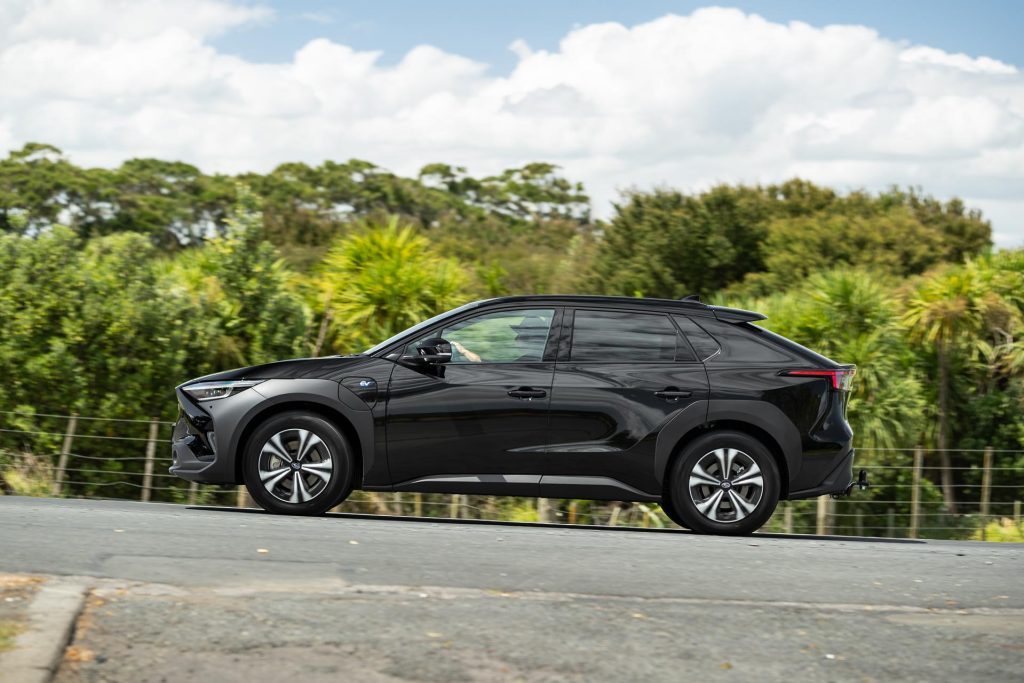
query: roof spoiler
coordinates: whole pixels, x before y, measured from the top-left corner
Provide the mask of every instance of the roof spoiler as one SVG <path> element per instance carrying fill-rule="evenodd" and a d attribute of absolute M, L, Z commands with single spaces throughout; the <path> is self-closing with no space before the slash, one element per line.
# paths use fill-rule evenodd
<path fill-rule="evenodd" d="M 718 306 L 708 306 L 707 308 L 712 311 L 716 318 L 723 321 L 735 323 L 750 322 L 764 320 L 768 317 L 763 314 L 741 309 Z"/>
<path fill-rule="evenodd" d="M 699 304 L 713 313 L 717 319 L 728 322 L 736 323 L 757 321 L 767 319 L 766 315 L 760 313 L 734 308 L 704 304 L 703 303 L 699 294 L 693 294 L 681 298 L 680 301 L 685 302 Z"/>

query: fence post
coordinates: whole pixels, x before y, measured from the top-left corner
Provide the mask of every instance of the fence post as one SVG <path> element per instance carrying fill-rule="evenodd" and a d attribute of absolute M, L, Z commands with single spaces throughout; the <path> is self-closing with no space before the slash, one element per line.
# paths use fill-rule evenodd
<path fill-rule="evenodd" d="M 423 502 L 421 493 L 414 493 L 414 512 L 415 516 L 419 517 L 423 517 Z"/>
<path fill-rule="evenodd" d="M 459 513 L 460 509 L 459 505 L 460 501 L 460 494 L 455 494 L 451 496 L 449 508 L 449 517 L 455 519 L 459 519 Z"/>
<path fill-rule="evenodd" d="M 827 532 L 827 520 L 828 496 L 819 496 L 817 500 L 816 525 L 816 535 L 825 535 Z"/>
<path fill-rule="evenodd" d="M 395 492 L 393 495 L 393 500 L 395 515 L 398 516 L 402 516 L 404 511 L 403 506 L 402 494 L 399 492 Z"/>
<path fill-rule="evenodd" d="M 982 525 L 985 526 L 990 509 L 992 462 L 993 451 L 991 446 L 986 446 L 983 456 L 982 488 L 981 493 L 980 511 L 982 519 Z"/>
<path fill-rule="evenodd" d="M 69 419 L 61 451 L 54 483 L 52 487 L 52 494 L 55 496 L 61 496 L 68 459 L 71 452 L 72 446 L 77 424 L 77 413 L 72 413 Z"/>
<path fill-rule="evenodd" d="M 793 510 L 791 505 L 787 502 L 784 506 L 783 512 L 784 530 L 786 534 L 793 534 Z"/>
<path fill-rule="evenodd" d="M 618 519 L 621 513 L 621 504 L 615 503 L 612 508 L 611 514 L 607 524 L 607 526 L 611 526 L 613 527 L 617 525 Z"/>
<path fill-rule="evenodd" d="M 549 512 L 550 508 L 548 499 L 544 498 L 537 498 L 537 514 L 539 523 L 550 523 L 550 516 Z"/>
<path fill-rule="evenodd" d="M 236 508 L 245 508 L 249 507 L 249 498 L 247 488 L 243 485 L 237 486 L 236 497 Z"/>
<path fill-rule="evenodd" d="M 198 483 L 194 481 L 190 483 L 188 497 L 188 505 L 194 505 L 196 504 L 198 489 Z"/>
<path fill-rule="evenodd" d="M 860 509 L 855 512 L 855 532 L 857 536 L 864 536 L 863 513 Z"/>
<path fill-rule="evenodd" d="M 577 519 L 577 512 L 578 504 L 576 500 L 572 500 L 568 507 L 568 524 L 575 524 Z"/>
<path fill-rule="evenodd" d="M 149 435 L 146 448 L 143 483 L 141 498 L 141 502 L 148 502 L 151 497 L 151 491 L 154 459 L 159 426 L 158 418 L 152 418 L 150 424 Z"/>
<path fill-rule="evenodd" d="M 920 490 L 920 484 L 923 462 L 923 450 L 921 446 L 915 446 L 912 475 L 911 498 L 911 513 L 910 526 L 908 532 L 908 538 L 917 538 L 919 526 Z"/>
<path fill-rule="evenodd" d="M 1013 504 L 1013 516 L 1015 524 L 1020 525 L 1021 521 L 1021 500 L 1015 500 Z"/>

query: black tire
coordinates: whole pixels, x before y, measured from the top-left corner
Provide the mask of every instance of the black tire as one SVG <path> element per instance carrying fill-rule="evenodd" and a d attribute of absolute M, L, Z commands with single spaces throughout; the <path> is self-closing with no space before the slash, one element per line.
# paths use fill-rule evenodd
<path fill-rule="evenodd" d="M 662 510 L 669 519 L 677 525 L 684 528 L 688 528 L 682 518 L 678 514 L 668 498 L 667 496 L 660 505 Z"/>
<path fill-rule="evenodd" d="M 319 515 L 343 501 L 351 491 L 353 479 L 353 460 L 350 448 L 344 436 L 332 422 L 316 414 L 291 411 L 272 416 L 253 430 L 244 447 L 243 478 L 250 495 L 262 508 L 273 513 L 297 515 Z M 285 454 L 295 461 L 304 438 L 309 445 L 297 476 L 293 466 L 278 455 L 279 449 L 268 444 L 276 437 L 275 444 L 285 447 Z M 280 478 L 266 477 L 272 488 L 267 487 L 261 478 L 261 467 L 265 467 L 264 472 L 281 472 Z M 319 442 L 303 434 L 312 434 Z M 322 474 L 327 474 L 330 478 L 325 482 Z M 289 492 L 296 492 L 289 501 Z"/>
<path fill-rule="evenodd" d="M 685 446 L 675 459 L 670 474 L 665 509 L 671 508 L 670 518 L 681 521 L 683 526 L 699 533 L 726 535 L 744 535 L 754 532 L 766 523 L 774 511 L 780 496 L 780 478 L 777 464 L 773 456 L 760 441 L 742 432 L 716 431 L 701 436 Z M 728 465 L 729 476 L 723 477 L 730 485 L 703 483 L 723 479 L 720 475 L 723 461 Z M 694 473 L 697 463 L 702 463 L 700 470 Z M 698 509 L 698 503 L 705 508 L 705 513 Z M 757 492 L 758 476 L 762 488 Z M 698 482 L 691 488 L 691 481 Z"/>

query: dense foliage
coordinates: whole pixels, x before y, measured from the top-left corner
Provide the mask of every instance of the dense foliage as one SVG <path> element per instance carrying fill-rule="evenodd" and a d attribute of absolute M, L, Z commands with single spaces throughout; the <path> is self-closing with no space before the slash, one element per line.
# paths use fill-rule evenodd
<path fill-rule="evenodd" d="M 859 364 L 850 413 L 865 460 L 881 457 L 866 449 L 936 448 L 936 463 L 963 469 L 928 473 L 927 499 L 948 513 L 977 499 L 979 457 L 943 449 L 992 447 L 1008 451 L 1024 449 L 1024 251 L 992 252 L 988 221 L 957 199 L 941 202 L 913 189 L 841 194 L 799 178 L 770 186 L 717 186 L 699 194 L 660 189 L 625 194 L 607 221 L 593 221 L 586 192 L 549 164 L 535 163 L 480 179 L 447 164 L 428 164 L 416 178 L 399 177 L 364 161 L 283 164 L 268 174 L 208 175 L 185 163 L 138 158 L 113 169 L 81 169 L 48 145 L 32 144 L 0 161 L 0 411 L 0 456 L 7 489 L 27 490 L 33 457 L 43 467 L 58 447 L 65 423 L 46 414 L 171 419 L 175 408 L 170 389 L 181 380 L 213 371 L 287 356 L 358 351 L 423 318 L 473 298 L 509 293 L 568 291 L 671 297 L 694 293 L 769 314 L 766 326 L 843 362 Z M 108 475 L 139 463 L 99 461 L 74 476 L 76 493 L 134 495 Z M 113 440 L 75 446 L 91 453 L 138 455 L 138 443 Z M 83 438 L 126 434 L 117 424 L 94 422 L 79 427 Z M 1024 466 L 1019 454 L 997 453 L 998 465 Z M 866 524 L 882 527 L 878 508 L 866 507 Z M 907 472 L 894 470 L 885 482 L 905 487 Z M 592 506 L 580 502 L 571 512 L 584 518 Z M 158 497 L 180 497 L 177 488 Z"/>

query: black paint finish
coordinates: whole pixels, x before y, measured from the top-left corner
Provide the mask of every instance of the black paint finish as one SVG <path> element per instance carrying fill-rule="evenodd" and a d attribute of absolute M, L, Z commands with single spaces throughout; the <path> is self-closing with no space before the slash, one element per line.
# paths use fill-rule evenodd
<path fill-rule="evenodd" d="M 431 475 L 506 474 L 541 474 L 544 470 L 544 453 L 548 438 L 548 413 L 554 363 L 446 364 L 437 375 L 425 369 L 397 365 L 392 375 L 387 407 L 387 449 L 393 482 L 400 483 Z"/>
<path fill-rule="evenodd" d="M 562 475 L 611 477 L 639 490 L 659 494 L 661 484 L 654 476 L 655 445 L 659 428 L 695 401 L 706 401 L 709 393 L 707 375 L 701 363 L 557 363 L 551 402 L 550 425 L 551 440 L 548 449 L 545 472 Z"/>

